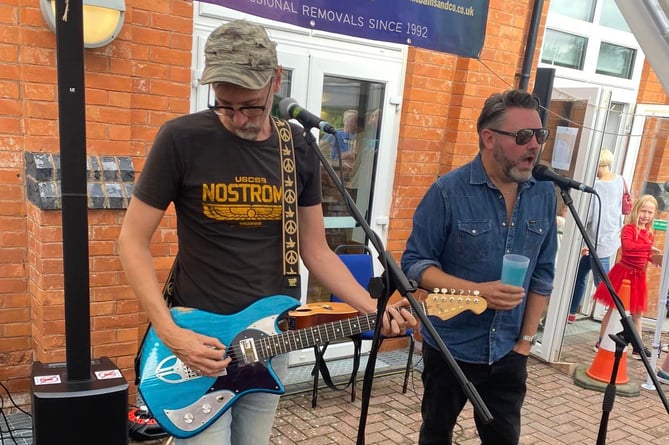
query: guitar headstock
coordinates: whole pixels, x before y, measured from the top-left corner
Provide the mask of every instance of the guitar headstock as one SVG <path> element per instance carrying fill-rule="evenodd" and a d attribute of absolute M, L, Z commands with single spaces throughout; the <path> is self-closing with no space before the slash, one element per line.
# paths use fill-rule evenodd
<path fill-rule="evenodd" d="M 469 291 L 450 289 L 434 289 L 432 293 L 428 294 L 424 301 L 425 303 L 428 315 L 435 316 L 443 320 L 449 319 L 469 309 L 476 314 L 481 314 L 487 307 L 487 301 L 481 297 L 478 290 L 473 291 Z"/>

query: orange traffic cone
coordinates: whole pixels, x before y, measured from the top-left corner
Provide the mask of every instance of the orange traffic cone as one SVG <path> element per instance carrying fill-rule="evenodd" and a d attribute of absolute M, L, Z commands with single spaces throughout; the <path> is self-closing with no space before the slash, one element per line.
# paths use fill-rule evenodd
<path fill-rule="evenodd" d="M 601 339 L 599 348 L 591 365 L 586 374 L 593 379 L 606 383 L 610 382 L 614 365 L 616 344 L 609 336 L 609 334 L 617 334 L 623 330 L 621 321 L 618 313 L 612 313 L 605 330 L 604 336 Z M 615 381 L 616 384 L 627 384 L 630 380 L 627 374 L 627 347 L 625 347 L 617 371 Z M 624 279 L 621 284 L 619 292 L 619 296 L 624 307 L 628 315 L 630 303 L 630 280 Z"/>

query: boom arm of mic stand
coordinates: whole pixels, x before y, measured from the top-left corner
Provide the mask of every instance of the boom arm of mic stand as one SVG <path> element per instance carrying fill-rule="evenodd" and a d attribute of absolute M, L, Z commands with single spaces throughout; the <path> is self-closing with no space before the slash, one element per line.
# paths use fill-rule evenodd
<path fill-rule="evenodd" d="M 489 423 L 494 419 L 472 383 L 468 381 L 461 369 L 455 361 L 412 293 L 415 289 L 390 254 L 386 252 L 382 243 L 377 235 L 367 223 L 338 176 L 317 145 L 313 134 L 309 131 L 305 131 L 305 139 L 317 155 L 321 163 L 343 197 L 353 217 L 363 230 L 379 254 L 379 259 L 390 279 L 389 283 L 397 289 L 400 294 L 408 300 L 415 313 L 436 342 L 444 358 L 461 385 L 464 392 L 483 421 Z M 382 324 L 382 317 L 388 299 L 392 292 L 387 286 L 382 293 L 384 298 L 380 298 L 373 344 L 377 346 Z"/>
<path fill-rule="evenodd" d="M 644 351 L 645 349 L 639 334 L 633 324 L 630 316 L 627 316 L 624 306 L 618 295 L 612 285 L 607 274 L 604 270 L 596 251 L 596 249 L 575 209 L 573 205 L 573 201 L 569 193 L 569 189 L 565 187 L 560 187 L 560 191 L 563 201 L 567 205 L 589 251 L 589 253 L 602 282 L 605 284 L 620 315 L 623 328 L 622 334 L 626 340 L 626 344 L 631 343 L 634 349 L 641 351 L 640 356 L 649 375 L 652 380 L 666 410 L 669 414 L 669 403 L 660 386 L 656 376 Z"/>

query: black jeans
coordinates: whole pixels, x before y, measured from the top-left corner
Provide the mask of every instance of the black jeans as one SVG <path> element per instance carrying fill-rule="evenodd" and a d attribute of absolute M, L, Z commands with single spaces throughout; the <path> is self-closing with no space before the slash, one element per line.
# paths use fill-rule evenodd
<path fill-rule="evenodd" d="M 481 364 L 458 363 L 468 380 L 474 385 L 493 417 L 492 423 L 484 424 L 475 410 L 474 417 L 479 436 L 483 445 L 517 445 L 520 437 L 520 414 L 526 391 L 527 369 L 527 357 L 512 351 L 501 359 L 491 365 Z M 419 445 L 451 445 L 453 436 L 453 430 L 459 415 L 468 399 L 462 389 L 460 384 L 439 351 L 423 343 L 424 370 L 422 376 L 424 391 L 421 410 L 423 421 L 420 432 Z"/>

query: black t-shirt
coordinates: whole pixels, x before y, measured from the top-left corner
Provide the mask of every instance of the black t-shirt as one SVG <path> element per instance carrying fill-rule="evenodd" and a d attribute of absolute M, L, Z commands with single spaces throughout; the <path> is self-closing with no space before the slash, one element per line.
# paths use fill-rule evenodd
<path fill-rule="evenodd" d="M 275 133 L 265 141 L 250 141 L 239 138 L 224 128 L 216 114 L 208 110 L 180 117 L 165 123 L 158 133 L 135 188 L 134 195 L 150 206 L 164 210 L 174 201 L 176 211 L 179 252 L 175 283 L 175 304 L 224 314 L 235 313 L 262 297 L 280 293 L 283 275 L 282 228 L 282 186 L 278 139 Z M 321 201 L 320 175 L 317 156 L 304 140 L 301 127 L 291 125 L 294 139 L 299 206 L 318 205 Z"/>

